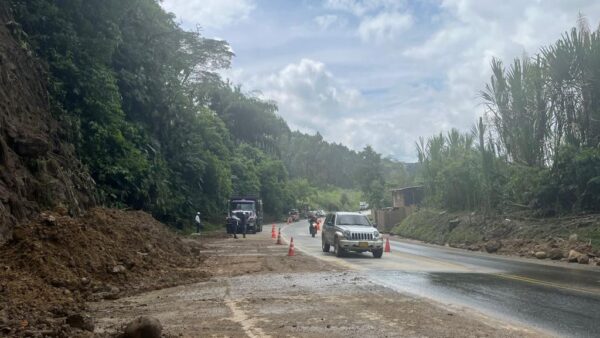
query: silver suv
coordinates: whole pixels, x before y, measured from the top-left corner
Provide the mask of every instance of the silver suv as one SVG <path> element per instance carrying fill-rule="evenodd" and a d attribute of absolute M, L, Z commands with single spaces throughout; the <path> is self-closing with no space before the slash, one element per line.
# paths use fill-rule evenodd
<path fill-rule="evenodd" d="M 348 251 L 361 252 L 371 251 L 375 258 L 381 258 L 383 253 L 383 238 L 366 216 L 359 213 L 351 212 L 335 212 L 327 215 L 324 224 L 322 234 L 322 248 L 323 252 L 329 252 L 332 245 L 336 256 L 341 257 Z"/>

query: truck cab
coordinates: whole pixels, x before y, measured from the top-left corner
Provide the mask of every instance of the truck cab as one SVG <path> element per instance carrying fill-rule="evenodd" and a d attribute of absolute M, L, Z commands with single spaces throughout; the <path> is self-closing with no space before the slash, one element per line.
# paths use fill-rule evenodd
<path fill-rule="evenodd" d="M 246 221 L 246 232 L 251 233 L 262 232 L 263 215 L 262 200 L 254 196 L 236 196 L 229 199 L 227 221 L 227 232 L 232 234 L 234 230 L 239 233 L 243 232 L 242 225 L 242 217 L 245 217 Z"/>

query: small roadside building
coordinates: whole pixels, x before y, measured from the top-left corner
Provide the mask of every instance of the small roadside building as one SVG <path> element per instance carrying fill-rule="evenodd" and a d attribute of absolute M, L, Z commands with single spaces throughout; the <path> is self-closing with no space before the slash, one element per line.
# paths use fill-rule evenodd
<path fill-rule="evenodd" d="M 423 186 L 410 186 L 412 187 L 407 187 L 395 189 L 391 190 L 392 196 L 393 206 L 394 208 L 407 207 L 414 207 L 418 206 L 422 202 L 424 194 Z"/>
<path fill-rule="evenodd" d="M 424 196 L 424 190 L 423 186 L 411 186 L 391 190 L 392 196 L 392 207 L 375 210 L 374 218 L 379 227 L 385 230 L 389 230 L 398 224 L 411 213 L 415 211 L 418 208 L 422 201 Z"/>

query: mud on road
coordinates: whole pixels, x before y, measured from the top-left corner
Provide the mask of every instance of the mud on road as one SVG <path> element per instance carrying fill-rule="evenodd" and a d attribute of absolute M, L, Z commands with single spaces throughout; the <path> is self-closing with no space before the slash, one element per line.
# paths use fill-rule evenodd
<path fill-rule="evenodd" d="M 403 294 L 375 284 L 359 272 L 346 270 L 343 266 L 324 262 L 298 252 L 294 257 L 287 257 L 288 245 L 275 245 L 266 232 L 243 239 L 218 238 L 202 239 L 207 257 L 204 268 L 214 276 L 208 281 L 154 291 L 116 300 L 91 303 L 90 308 L 96 320 L 96 335 L 109 335 L 120 330 L 123 325 L 141 315 L 152 316 L 160 320 L 167 336 L 198 337 L 202 336 L 229 337 L 366 337 L 424 336 L 433 337 L 496 337 L 539 336 L 539 332 L 507 325 L 462 308 L 452 308 Z"/>

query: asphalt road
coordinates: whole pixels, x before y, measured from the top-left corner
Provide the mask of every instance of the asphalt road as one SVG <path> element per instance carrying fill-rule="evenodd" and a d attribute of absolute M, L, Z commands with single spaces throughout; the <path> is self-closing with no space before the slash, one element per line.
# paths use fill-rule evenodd
<path fill-rule="evenodd" d="M 383 259 L 374 259 L 370 253 L 351 254 L 344 258 L 336 258 L 332 252 L 324 253 L 321 249 L 321 232 L 313 239 L 308 232 L 308 222 L 303 220 L 286 226 L 282 225 L 282 233 L 286 239 L 293 237 L 296 248 L 307 254 L 344 265 L 351 269 L 361 271 L 371 280 L 394 289 L 424 297 L 446 304 L 470 307 L 485 314 L 511 322 L 529 326 L 553 335 L 576 337 L 600 337 L 600 268 L 588 266 L 568 265 L 557 262 L 540 262 L 533 260 L 507 257 L 398 240 L 391 240 L 391 253 L 384 253 Z"/>

